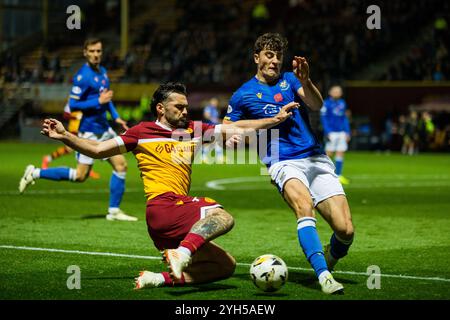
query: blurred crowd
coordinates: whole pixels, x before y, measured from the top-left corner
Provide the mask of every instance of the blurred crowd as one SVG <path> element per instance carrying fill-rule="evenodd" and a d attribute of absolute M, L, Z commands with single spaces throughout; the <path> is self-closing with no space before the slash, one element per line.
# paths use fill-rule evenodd
<path fill-rule="evenodd" d="M 42 53 L 38 60 L 38 64 L 33 68 L 29 68 L 23 67 L 19 58 L 10 52 L 8 52 L 4 60 L 4 64 L 0 66 L 0 84 L 6 82 L 16 82 L 23 83 L 21 82 L 42 83 L 60 83 L 68 81 L 67 75 L 61 67 L 60 55 L 54 55 L 50 59 L 46 53 Z"/>
<path fill-rule="evenodd" d="M 426 151 L 450 151 L 450 124 L 449 113 L 443 112 L 420 111 L 412 110 L 407 114 L 400 114 L 397 119 L 392 119 L 392 117 L 388 116 L 385 123 L 385 130 L 383 134 L 383 145 L 386 150 L 400 150 L 403 154 L 412 155 Z"/>
<path fill-rule="evenodd" d="M 370 0 L 273 0 L 254 2 L 235 0 L 225 1 L 177 0 L 176 5 L 180 14 L 176 22 L 176 28 L 171 32 L 159 32 L 156 23 L 151 20 L 137 32 L 133 33 L 129 52 L 123 59 L 119 58 L 117 50 L 105 50 L 104 64 L 109 70 L 124 69 L 124 74 L 119 81 L 145 83 L 151 81 L 179 80 L 189 84 L 218 84 L 235 86 L 251 77 L 254 72 L 252 45 L 257 36 L 264 32 L 275 31 L 284 34 L 289 39 L 289 49 L 285 56 L 285 68 L 288 68 L 290 60 L 294 54 L 306 56 L 311 66 L 312 77 L 321 91 L 342 79 L 352 79 L 357 73 L 378 59 L 390 49 L 405 39 L 404 35 L 414 30 L 421 31 L 420 27 L 434 23 L 434 32 L 420 44 L 415 45 L 407 56 L 397 64 L 391 65 L 381 80 L 418 80 L 427 79 L 439 81 L 450 78 L 448 53 L 450 38 L 447 25 L 448 17 L 439 14 L 450 11 L 450 3 L 446 0 L 418 0 L 413 3 L 406 1 L 384 1 L 382 7 L 381 31 L 366 29 L 367 6 L 372 4 Z M 22 66 L 20 58 L 9 53 L 0 65 L 0 82 L 25 81 L 61 82 L 68 80 L 60 66 L 59 56 L 48 57 L 43 52 L 38 66 L 31 70 Z M 108 7 L 100 9 L 95 6 L 89 8 L 89 16 L 98 15 L 98 19 L 87 19 L 91 30 L 100 30 L 100 26 L 105 27 L 105 21 L 110 21 L 112 28 L 117 28 L 119 5 L 117 0 L 104 2 L 92 1 Z"/>
<path fill-rule="evenodd" d="M 429 76 L 436 80 L 448 78 L 449 74 L 448 65 L 445 61 L 448 38 L 444 38 L 447 31 L 444 17 L 435 18 L 436 12 L 449 12 L 449 2 L 444 0 L 419 0 L 412 3 L 404 1 L 383 1 L 381 32 L 366 29 L 367 8 L 373 1 L 357 0 L 325 0 L 320 2 L 309 0 L 276 0 L 256 3 L 250 8 L 245 7 L 243 1 L 209 2 L 198 0 L 178 0 L 177 5 L 183 12 L 173 33 L 155 33 L 155 25 L 149 24 L 137 38 L 132 50 L 124 61 L 127 71 L 125 78 L 131 81 L 168 80 L 178 79 L 188 83 L 203 84 L 223 84 L 236 85 L 248 79 L 254 72 L 254 65 L 252 57 L 252 45 L 259 34 L 269 31 L 276 31 L 285 35 L 289 41 L 289 50 L 285 56 L 286 69 L 294 54 L 308 57 L 311 67 L 312 75 L 321 90 L 328 87 L 331 83 L 345 79 L 350 79 L 367 66 L 404 39 L 404 35 L 413 30 L 421 30 L 420 26 L 426 26 L 436 18 L 439 22 L 439 31 L 425 41 L 427 61 L 419 71 L 419 77 L 425 78 Z M 411 63 L 401 66 L 405 69 L 401 76 L 396 76 L 395 80 L 414 80 L 416 64 Z M 442 75 L 435 74 L 439 69 Z"/>
<path fill-rule="evenodd" d="M 438 16 L 433 23 L 433 29 L 428 35 L 423 43 L 412 47 L 407 55 L 398 62 L 390 65 L 387 71 L 382 76 L 379 80 L 426 80 L 437 81 L 450 80 L 450 59 L 449 55 L 450 45 L 450 33 L 448 27 L 447 20 L 442 16 Z M 450 6 L 446 11 L 450 13 Z"/>

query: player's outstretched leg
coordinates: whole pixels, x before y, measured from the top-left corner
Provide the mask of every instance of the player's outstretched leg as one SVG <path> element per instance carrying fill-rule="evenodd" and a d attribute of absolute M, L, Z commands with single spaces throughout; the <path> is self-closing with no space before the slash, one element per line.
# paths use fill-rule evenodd
<path fill-rule="evenodd" d="M 228 278 L 233 274 L 236 266 L 236 261 L 232 256 L 212 241 L 204 244 L 201 248 L 196 251 L 189 266 L 184 269 L 180 279 L 172 279 L 168 272 L 156 273 L 148 271 L 142 271 L 135 280 L 135 289 L 150 288 L 165 286 L 177 286 L 181 285 L 206 283 Z"/>
<path fill-rule="evenodd" d="M 46 155 L 43 156 L 42 160 L 41 169 L 48 169 L 51 162 L 63 156 L 71 154 L 73 151 L 73 149 L 67 146 L 62 146 L 57 149 L 50 154 Z M 89 177 L 93 179 L 100 179 L 100 174 L 96 172 L 91 168 L 89 172 Z"/>
<path fill-rule="evenodd" d="M 56 181 L 77 181 L 77 171 L 78 170 L 66 167 L 61 167 L 45 169 L 36 168 L 32 165 L 28 165 L 25 170 L 25 172 L 21 179 L 19 183 L 19 192 L 23 193 L 28 186 L 34 184 L 36 179 L 46 179 Z"/>
<path fill-rule="evenodd" d="M 354 229 L 348 204 L 346 197 L 343 195 L 336 195 L 323 201 L 316 206 L 318 210 L 334 231 L 330 239 L 330 243 L 325 246 L 325 256 L 329 270 L 333 270 L 338 260 L 346 256 L 350 247 L 353 242 L 354 234 Z"/>
<path fill-rule="evenodd" d="M 308 261 L 314 270 L 321 286 L 322 291 L 327 294 L 339 294 L 343 292 L 343 286 L 335 280 L 328 269 L 320 240 L 316 228 L 316 220 L 314 216 L 312 199 L 306 186 L 299 179 L 290 179 L 285 183 L 283 196 L 294 211 L 297 217 L 297 231 L 299 242 Z"/>
<path fill-rule="evenodd" d="M 234 224 L 234 218 L 222 208 L 213 208 L 208 210 L 205 217 L 196 222 L 192 227 L 190 231 L 182 241 L 177 249 L 168 249 L 164 251 L 164 258 L 170 269 L 173 278 L 180 280 L 182 276 L 183 270 L 189 266 L 192 260 L 192 256 L 206 243 L 231 230 Z"/>

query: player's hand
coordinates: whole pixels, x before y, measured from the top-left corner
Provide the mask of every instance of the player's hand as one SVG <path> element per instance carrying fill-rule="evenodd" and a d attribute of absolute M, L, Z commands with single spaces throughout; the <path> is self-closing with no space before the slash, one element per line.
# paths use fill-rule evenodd
<path fill-rule="evenodd" d="M 292 62 L 293 72 L 300 81 L 300 82 L 307 81 L 309 78 L 309 66 L 307 61 L 305 57 L 294 56 L 294 58 Z"/>
<path fill-rule="evenodd" d="M 45 119 L 42 126 L 41 134 L 53 139 L 59 140 L 63 137 L 66 132 L 65 128 L 61 122 L 55 119 Z"/>
<path fill-rule="evenodd" d="M 235 145 L 239 145 L 242 141 L 242 137 L 239 135 L 232 135 L 225 143 L 226 147 L 231 148 L 235 146 Z"/>
<path fill-rule="evenodd" d="M 123 130 L 125 130 L 125 131 L 129 129 L 128 125 L 127 127 L 127 122 L 120 118 L 118 118 L 114 121 L 118 124 L 122 126 Z"/>
<path fill-rule="evenodd" d="M 299 103 L 295 102 L 290 102 L 290 103 L 282 107 L 279 112 L 274 118 L 280 123 L 284 121 L 292 115 L 292 111 L 293 109 L 297 109 L 299 107 Z"/>
<path fill-rule="evenodd" d="M 113 95 L 113 91 L 111 90 L 105 89 L 105 90 L 101 92 L 99 97 L 98 100 L 100 104 L 104 104 L 109 103 L 112 99 Z"/>

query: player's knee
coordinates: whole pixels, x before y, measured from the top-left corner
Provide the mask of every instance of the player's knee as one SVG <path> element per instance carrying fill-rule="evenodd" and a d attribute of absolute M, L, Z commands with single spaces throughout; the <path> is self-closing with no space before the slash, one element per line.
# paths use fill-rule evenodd
<path fill-rule="evenodd" d="M 234 220 L 233 216 L 224 210 L 222 209 L 219 214 L 226 225 L 228 230 L 230 230 L 233 228 L 234 224 Z"/>
<path fill-rule="evenodd" d="M 84 182 L 88 177 L 88 172 L 82 171 L 77 171 L 76 175 L 75 182 Z"/>
<path fill-rule="evenodd" d="M 314 217 L 314 208 L 312 203 L 304 201 L 299 201 L 295 203 L 294 208 L 295 213 L 298 219 L 304 217 Z"/>
<path fill-rule="evenodd" d="M 211 215 L 213 215 L 219 217 L 224 225 L 228 231 L 232 229 L 234 225 L 234 220 L 233 216 L 223 209 L 221 208 L 215 208 L 208 212 L 208 216 Z"/>
<path fill-rule="evenodd" d="M 230 255 L 229 254 L 227 258 L 221 265 L 224 278 L 225 277 L 229 277 L 233 275 L 235 271 L 236 267 L 236 262 L 235 258 Z"/>
<path fill-rule="evenodd" d="M 118 172 L 122 173 L 127 171 L 127 163 L 125 161 L 122 163 L 118 163 L 120 164 L 115 165 L 115 171 Z"/>
<path fill-rule="evenodd" d="M 336 234 L 342 239 L 347 240 L 353 239 L 354 235 L 354 229 L 353 225 L 351 221 L 348 221 L 348 222 L 337 228 L 337 230 L 335 230 Z"/>

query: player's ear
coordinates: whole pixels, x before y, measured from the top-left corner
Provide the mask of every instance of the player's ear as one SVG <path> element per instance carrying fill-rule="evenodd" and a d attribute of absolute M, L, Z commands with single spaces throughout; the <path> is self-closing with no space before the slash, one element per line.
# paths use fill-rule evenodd
<path fill-rule="evenodd" d="M 156 106 L 157 114 L 162 114 L 162 116 L 165 112 L 165 109 L 163 104 L 162 103 L 158 103 Z"/>
<path fill-rule="evenodd" d="M 259 62 L 259 54 L 255 53 L 254 54 L 254 61 L 257 65 Z"/>

